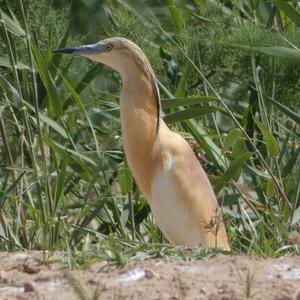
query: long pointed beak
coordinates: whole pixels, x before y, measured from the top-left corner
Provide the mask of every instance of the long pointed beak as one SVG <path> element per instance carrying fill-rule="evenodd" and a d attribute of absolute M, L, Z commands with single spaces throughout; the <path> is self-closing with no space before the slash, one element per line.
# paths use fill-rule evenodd
<path fill-rule="evenodd" d="M 102 45 L 96 44 L 92 44 L 90 45 L 86 45 L 78 47 L 70 48 L 66 48 L 56 49 L 51 52 L 54 53 L 73 54 L 84 55 L 91 54 L 95 54 L 100 53 L 105 51 L 105 47 Z"/>

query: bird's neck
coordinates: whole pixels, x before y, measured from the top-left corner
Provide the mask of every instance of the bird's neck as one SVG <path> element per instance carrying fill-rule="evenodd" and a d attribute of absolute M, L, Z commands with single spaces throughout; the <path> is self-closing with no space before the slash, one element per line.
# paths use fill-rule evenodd
<path fill-rule="evenodd" d="M 155 94 L 153 89 L 153 85 L 148 77 L 138 72 L 135 77 L 132 73 L 129 81 L 123 78 L 123 87 L 120 98 L 121 122 L 123 143 L 127 160 L 137 183 L 144 194 L 148 197 L 149 195 L 153 176 L 157 160 L 155 148 L 157 136 L 156 128 L 157 124 L 157 107 Z"/>

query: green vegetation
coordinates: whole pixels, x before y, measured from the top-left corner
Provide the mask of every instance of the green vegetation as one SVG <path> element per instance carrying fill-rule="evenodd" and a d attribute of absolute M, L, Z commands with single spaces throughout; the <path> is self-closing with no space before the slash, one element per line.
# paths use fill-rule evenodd
<path fill-rule="evenodd" d="M 123 1 L 74 1 L 71 7 L 68 1 L 52 1 L 44 0 L 16 1 L 12 3 L 0 0 L 0 150 L 0 250 L 38 249 L 43 250 L 64 250 L 70 253 L 69 267 L 83 263 L 85 257 L 109 260 L 121 266 L 131 259 L 143 257 L 170 257 L 174 259 L 196 259 L 216 252 L 196 248 L 190 251 L 168 245 L 154 223 L 147 203 L 138 190 L 125 161 L 120 135 L 118 95 L 121 87 L 120 79 L 113 71 L 82 58 L 51 55 L 51 49 L 88 43 L 110 36 L 124 36 L 138 43 L 147 54 L 157 75 L 166 120 L 173 129 L 181 133 L 190 143 L 209 176 L 223 211 L 233 253 L 266 256 L 277 256 L 300 253 L 300 166 L 299 162 L 300 142 L 299 136 L 300 60 L 300 4 L 283 0 L 197 1 Z"/>

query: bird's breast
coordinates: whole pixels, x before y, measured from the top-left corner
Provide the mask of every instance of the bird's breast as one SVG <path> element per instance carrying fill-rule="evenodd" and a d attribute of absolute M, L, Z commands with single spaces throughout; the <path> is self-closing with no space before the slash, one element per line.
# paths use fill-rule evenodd
<path fill-rule="evenodd" d="M 156 223 L 165 236 L 174 244 L 190 246 L 194 246 L 202 243 L 200 234 L 197 222 L 193 218 L 190 207 L 185 203 L 184 199 L 180 199 L 177 192 L 179 187 L 176 184 L 173 178 L 173 172 L 175 157 L 170 154 L 166 154 L 164 158 L 163 163 L 156 171 L 154 175 L 151 188 L 150 207 Z"/>

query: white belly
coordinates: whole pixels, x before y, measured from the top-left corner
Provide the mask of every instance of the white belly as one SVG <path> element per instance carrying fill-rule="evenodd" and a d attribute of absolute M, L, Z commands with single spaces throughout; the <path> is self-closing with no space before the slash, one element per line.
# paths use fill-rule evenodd
<path fill-rule="evenodd" d="M 178 195 L 176 193 L 175 185 L 172 179 L 171 169 L 171 168 L 161 169 L 155 174 L 151 189 L 151 196 L 150 207 L 156 223 L 169 241 L 175 244 L 190 246 L 194 246 L 202 243 L 200 230 L 192 216 L 188 206 L 185 203 L 183 199 L 178 199 Z"/>

